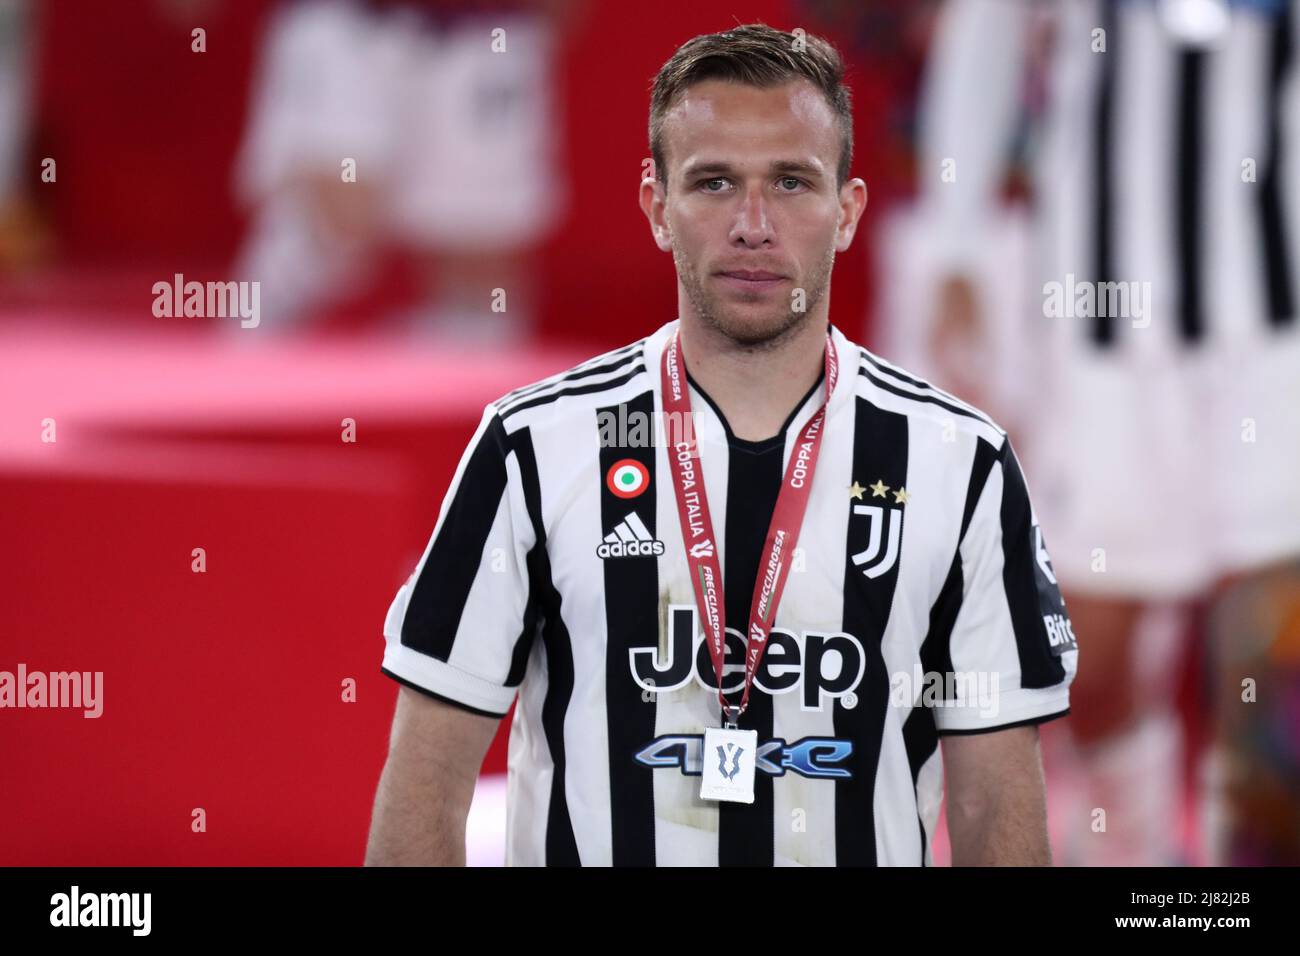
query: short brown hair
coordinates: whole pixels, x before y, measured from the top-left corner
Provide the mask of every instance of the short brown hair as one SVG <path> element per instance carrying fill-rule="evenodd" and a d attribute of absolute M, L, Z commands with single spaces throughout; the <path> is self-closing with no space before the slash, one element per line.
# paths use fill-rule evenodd
<path fill-rule="evenodd" d="M 852 163 L 853 137 L 851 92 L 844 82 L 844 66 L 838 51 L 827 41 L 816 36 L 781 31 L 762 23 L 741 25 L 727 31 L 696 36 L 682 45 L 660 69 L 652 84 L 649 130 L 650 147 L 657 178 L 667 185 L 663 138 L 664 117 L 690 86 L 708 79 L 722 79 L 762 88 L 774 87 L 799 78 L 807 78 L 824 94 L 839 123 L 842 141 L 837 171 L 837 189 L 847 181 Z"/>

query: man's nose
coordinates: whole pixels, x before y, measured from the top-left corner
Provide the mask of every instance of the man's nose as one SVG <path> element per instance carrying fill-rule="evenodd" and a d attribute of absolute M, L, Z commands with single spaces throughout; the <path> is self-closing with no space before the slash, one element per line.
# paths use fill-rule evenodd
<path fill-rule="evenodd" d="M 731 241 L 741 241 L 750 246 L 757 246 L 774 238 L 768 207 L 760 186 L 750 186 L 746 190 L 737 209 L 730 236 Z"/>

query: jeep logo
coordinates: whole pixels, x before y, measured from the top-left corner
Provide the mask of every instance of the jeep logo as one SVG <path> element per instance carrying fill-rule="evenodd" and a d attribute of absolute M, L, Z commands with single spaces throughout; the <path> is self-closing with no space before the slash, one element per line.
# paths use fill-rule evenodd
<path fill-rule="evenodd" d="M 857 705 L 856 689 L 863 676 L 867 659 L 859 641 L 849 633 L 795 632 L 775 628 L 769 634 L 766 651 L 755 673 L 754 687 L 770 695 L 799 692 L 801 710 L 818 711 L 825 709 L 826 698 L 839 699 L 842 707 L 851 708 Z M 631 648 L 629 654 L 632 677 L 639 687 L 654 692 L 667 692 L 683 688 L 691 681 L 712 694 L 718 690 L 713 667 L 695 607 L 691 605 L 670 605 L 668 609 L 668 651 L 666 662 L 658 661 L 657 647 Z M 737 694 L 743 687 L 746 645 L 740 632 L 726 628 L 722 691 Z"/>

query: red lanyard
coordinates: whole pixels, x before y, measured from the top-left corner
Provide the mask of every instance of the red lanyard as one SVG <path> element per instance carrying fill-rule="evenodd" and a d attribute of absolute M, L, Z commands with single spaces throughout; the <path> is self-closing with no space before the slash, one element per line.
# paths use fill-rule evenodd
<path fill-rule="evenodd" d="M 837 359 L 829 328 L 825 352 L 826 400 L 802 430 L 788 463 L 768 530 L 751 605 L 742 700 L 738 707 L 728 704 L 722 689 L 725 648 L 725 608 L 721 573 L 697 442 L 693 429 L 670 435 L 669 457 L 688 564 L 718 684 L 718 694 L 724 722 L 734 725 L 747 706 L 753 679 L 766 648 L 768 634 L 789 572 L 788 555 L 794 551 L 806 508 L 822 436 L 826 409 L 837 379 Z M 691 402 L 680 358 L 678 330 L 662 353 L 662 395 L 668 422 L 684 422 L 690 418 Z"/>

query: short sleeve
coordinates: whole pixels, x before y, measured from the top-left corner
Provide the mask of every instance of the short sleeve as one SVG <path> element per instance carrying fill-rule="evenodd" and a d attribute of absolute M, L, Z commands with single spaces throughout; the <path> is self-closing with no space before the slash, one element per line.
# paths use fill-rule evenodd
<path fill-rule="evenodd" d="M 385 649 L 381 671 L 403 684 L 476 713 L 500 717 L 508 711 L 522 678 L 536 625 L 536 603 L 528 571 L 537 537 L 524 498 L 519 461 L 496 407 L 489 404 L 445 495 L 430 541 L 413 573 L 392 601 L 384 625 Z"/>
<path fill-rule="evenodd" d="M 945 686 L 956 689 L 935 704 L 934 717 L 939 734 L 977 733 L 1042 722 L 1068 713 L 1068 689 L 1078 665 L 1076 641 L 1021 469 L 1009 439 L 1005 439 L 999 451 L 987 446 L 975 456 L 967 498 L 975 503 L 961 537 L 954 566 L 961 578 L 961 597 L 949 639 L 948 656 L 954 676 Z"/>

